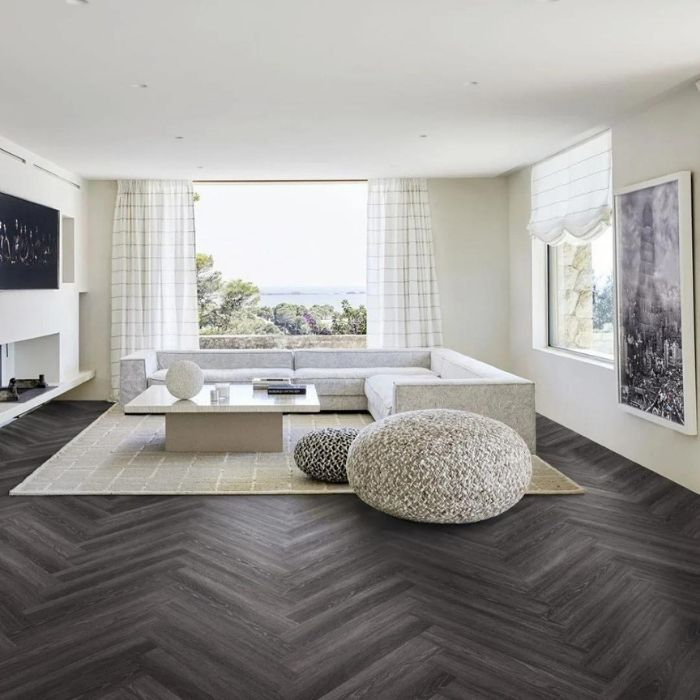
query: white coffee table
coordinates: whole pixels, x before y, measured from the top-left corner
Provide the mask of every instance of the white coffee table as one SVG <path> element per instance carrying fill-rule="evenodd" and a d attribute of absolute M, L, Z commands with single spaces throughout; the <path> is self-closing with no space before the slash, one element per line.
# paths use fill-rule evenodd
<path fill-rule="evenodd" d="M 283 413 L 307 413 L 320 412 L 319 400 L 314 385 L 308 385 L 306 395 L 277 395 L 269 396 L 265 390 L 254 390 L 251 384 L 230 384 L 230 400 L 226 403 L 212 403 L 210 396 L 213 385 L 205 385 L 198 395 L 188 400 L 177 400 L 163 384 L 151 386 L 124 406 L 125 414 L 165 414 L 166 434 L 166 450 L 173 452 L 279 452 L 283 450 Z"/>

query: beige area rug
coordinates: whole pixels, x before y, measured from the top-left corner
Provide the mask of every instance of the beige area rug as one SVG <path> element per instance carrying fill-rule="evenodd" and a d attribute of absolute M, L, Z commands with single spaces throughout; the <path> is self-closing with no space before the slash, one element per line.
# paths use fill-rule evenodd
<path fill-rule="evenodd" d="M 326 484 L 310 479 L 295 466 L 292 453 L 298 439 L 309 430 L 325 427 L 364 427 L 373 421 L 368 413 L 289 414 L 284 417 L 284 435 L 285 451 L 281 453 L 168 453 L 164 451 L 164 417 L 156 415 L 125 415 L 116 404 L 11 491 L 11 495 L 173 495 L 322 494 L 353 493 L 348 484 Z M 543 495 L 583 493 L 583 488 L 537 457 L 533 456 L 533 479 L 527 494 Z"/>

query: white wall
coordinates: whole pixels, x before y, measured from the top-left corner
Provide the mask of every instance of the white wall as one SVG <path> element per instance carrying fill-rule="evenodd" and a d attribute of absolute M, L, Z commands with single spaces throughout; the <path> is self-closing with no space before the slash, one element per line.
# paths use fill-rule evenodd
<path fill-rule="evenodd" d="M 96 400 L 109 400 L 111 391 L 110 348 L 111 336 L 111 242 L 114 211 L 117 189 L 117 181 L 88 181 L 85 188 L 87 225 L 89 232 L 88 246 L 87 285 L 90 291 L 83 301 L 80 320 L 81 354 L 83 367 L 96 370 L 95 379 L 70 393 L 69 398 Z"/>
<path fill-rule="evenodd" d="M 429 186 L 436 264 L 442 309 L 444 345 L 489 363 L 505 368 L 509 366 L 508 269 L 508 218 L 507 185 L 505 178 L 460 179 L 459 178 L 429 179 Z"/>
<path fill-rule="evenodd" d="M 86 241 L 87 235 L 84 216 L 84 183 L 79 177 L 0 137 L 0 148 L 15 154 L 26 162 L 0 152 L 0 191 L 60 210 L 61 214 L 75 219 L 75 283 L 63 284 L 56 290 L 0 290 L 0 344 L 60 333 L 59 360 L 59 376 L 52 379 L 63 381 L 74 379 L 79 373 L 80 367 L 78 327 L 79 323 L 79 292 L 86 290 L 85 267 L 87 252 Z M 62 179 L 37 168 L 35 164 L 47 169 L 76 184 L 79 188 Z"/>
<path fill-rule="evenodd" d="M 695 491 L 700 493 L 700 439 L 695 436 L 686 436 L 625 413 L 617 406 L 615 373 L 611 368 L 532 348 L 531 307 L 531 244 L 526 228 L 529 216 L 529 169 L 524 169 L 508 177 L 510 246 L 510 316 L 511 360 L 514 371 L 535 381 L 538 411 L 601 444 Z M 613 180 L 616 188 L 681 170 L 694 171 L 694 231 L 700 231 L 700 95 L 692 86 L 646 110 L 632 115 L 613 126 Z M 696 300 L 700 287 L 700 243 L 696 234 L 695 257 Z M 700 304 L 696 302 L 697 357 L 700 358 Z"/>

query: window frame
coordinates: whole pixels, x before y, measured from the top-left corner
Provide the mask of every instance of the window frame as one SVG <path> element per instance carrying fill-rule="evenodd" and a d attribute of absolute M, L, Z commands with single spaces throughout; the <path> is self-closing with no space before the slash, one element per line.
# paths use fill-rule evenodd
<path fill-rule="evenodd" d="M 616 362 L 616 336 L 617 330 L 616 309 L 613 308 L 613 348 L 612 357 L 589 350 L 569 348 L 554 343 L 552 301 L 553 285 L 551 281 L 551 273 L 554 262 L 553 246 L 534 239 L 533 252 L 533 258 L 539 245 L 542 259 L 539 266 L 533 266 L 533 271 L 538 268 L 542 274 L 541 286 L 544 308 L 539 323 L 539 336 L 545 343 L 534 344 L 536 349 L 543 349 L 558 354 L 562 354 L 577 359 L 602 364 L 612 369 Z M 615 239 L 615 232 L 614 223 L 611 222 L 613 254 L 613 267 L 612 271 L 613 289 L 613 304 L 616 298 Z M 537 339 L 536 326 L 533 322 L 533 338 Z"/>
<path fill-rule="evenodd" d="M 192 180 L 196 195 L 198 185 L 209 186 L 244 186 L 248 185 L 263 186 L 327 185 L 364 185 L 367 189 L 369 185 L 369 178 L 284 178 L 262 179 L 235 179 L 231 178 L 219 179 L 200 178 Z M 295 343 L 295 339 L 312 337 L 317 338 L 331 337 L 340 339 L 355 338 L 364 338 L 362 348 L 367 347 L 368 332 L 363 333 L 305 333 L 297 334 L 284 332 L 279 335 L 283 338 L 291 339 L 268 346 L 240 344 L 233 344 L 231 348 L 214 346 L 209 349 L 262 349 L 277 348 L 282 349 L 335 347 L 324 343 L 312 344 L 308 345 Z M 202 333 L 204 329 L 199 318 L 199 330 L 200 338 L 258 338 L 267 334 L 255 333 Z M 365 301 L 357 306 L 351 303 L 351 309 L 367 308 L 367 284 L 365 283 L 364 291 Z M 259 288 L 257 282 L 252 283 Z M 202 252 L 197 247 L 196 252 Z M 262 290 L 260 296 L 264 296 Z M 276 335 L 270 334 L 271 338 Z"/>

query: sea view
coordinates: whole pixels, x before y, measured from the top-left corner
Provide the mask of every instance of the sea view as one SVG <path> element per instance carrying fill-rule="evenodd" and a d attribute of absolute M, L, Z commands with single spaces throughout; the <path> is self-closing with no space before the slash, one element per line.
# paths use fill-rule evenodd
<path fill-rule="evenodd" d="M 347 299 L 354 308 L 366 304 L 366 290 L 361 288 L 345 287 L 261 287 L 261 305 L 273 307 L 282 303 L 301 305 L 308 307 L 326 304 L 331 305 L 335 308 L 340 309 L 342 300 Z"/>

